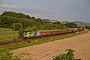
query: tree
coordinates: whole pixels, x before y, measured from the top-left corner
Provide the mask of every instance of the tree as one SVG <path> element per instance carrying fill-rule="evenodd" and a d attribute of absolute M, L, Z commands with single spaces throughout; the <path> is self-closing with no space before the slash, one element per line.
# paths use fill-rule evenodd
<path fill-rule="evenodd" d="M 32 17 L 32 19 L 35 19 L 35 17 Z"/>
<path fill-rule="evenodd" d="M 37 26 L 38 25 L 39 27 L 39 22 L 37 22 L 36 23 L 35 18 L 33 18 L 28 15 L 26 15 L 22 13 L 11 12 L 9 11 L 10 12 L 5 11 L 2 15 L 1 13 L 0 19 L 0 23 L 1 21 L 0 27 L 7 28 L 11 28 L 13 23 L 18 23 L 22 24 L 23 28 L 27 28 L 29 25 L 30 27 Z"/>
<path fill-rule="evenodd" d="M 37 31 L 39 29 L 35 26 L 31 27 L 27 27 L 26 30 L 26 31 L 30 32 L 31 31 Z"/>
<path fill-rule="evenodd" d="M 65 26 L 67 26 L 69 28 L 76 28 L 78 26 L 74 23 L 66 23 Z"/>
<path fill-rule="evenodd" d="M 88 28 L 90 31 L 90 26 L 85 26 L 87 30 Z"/>
<path fill-rule="evenodd" d="M 58 21 L 56 22 L 52 23 L 54 24 L 62 24 Z"/>
<path fill-rule="evenodd" d="M 12 24 L 12 28 L 14 31 L 14 37 L 16 43 L 15 35 L 15 31 L 16 31 L 20 30 L 23 26 L 19 23 L 14 23 Z"/>
<path fill-rule="evenodd" d="M 23 38 L 24 31 L 25 32 L 27 31 L 24 29 L 20 29 L 18 33 L 19 34 L 19 38 Z"/>
<path fill-rule="evenodd" d="M 21 29 L 22 28 L 24 27 L 19 23 L 13 23 L 12 25 L 12 29 L 15 31 L 17 31 Z"/>

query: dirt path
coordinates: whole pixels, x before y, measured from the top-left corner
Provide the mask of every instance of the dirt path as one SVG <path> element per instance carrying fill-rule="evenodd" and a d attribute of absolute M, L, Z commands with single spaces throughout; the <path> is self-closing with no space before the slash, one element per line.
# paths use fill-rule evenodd
<path fill-rule="evenodd" d="M 18 49 L 14 50 L 13 49 L 14 54 L 26 53 L 30 53 L 30 56 L 26 56 L 24 57 L 28 60 L 31 58 L 33 59 L 31 60 L 52 60 L 53 57 L 60 54 L 60 53 L 64 53 L 66 49 L 71 49 L 75 50 L 75 54 L 74 52 L 76 58 L 79 58 L 83 60 L 90 60 L 90 32 L 86 33 L 88 34 L 85 34 L 77 36 L 71 38 L 67 38 L 62 40 L 59 40 L 52 42 L 45 43 L 41 44 L 28 47 Z"/>

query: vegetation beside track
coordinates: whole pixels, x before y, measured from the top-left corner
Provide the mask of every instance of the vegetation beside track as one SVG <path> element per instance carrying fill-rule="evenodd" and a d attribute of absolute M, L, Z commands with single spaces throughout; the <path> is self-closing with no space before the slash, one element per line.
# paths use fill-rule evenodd
<path fill-rule="evenodd" d="M 27 42 L 20 43 L 16 43 L 11 45 L 1 46 L 0 47 L 0 48 L 4 47 L 2 48 L 7 48 L 11 50 L 25 47 L 30 46 L 36 45 L 39 44 L 48 42 L 53 41 L 60 40 L 65 38 L 69 38 L 75 36 L 87 33 L 88 31 L 89 30 L 85 30 L 85 31 L 77 33 L 73 33 L 69 34 L 61 35 L 54 36 L 44 37 L 34 40 L 30 39 L 31 40 L 27 40 Z"/>
<path fill-rule="evenodd" d="M 13 29 L 5 28 L 0 28 L 0 42 L 4 42 L 13 41 L 14 39 L 14 31 L 11 30 Z M 18 39 L 18 31 L 15 31 L 15 38 Z"/>
<path fill-rule="evenodd" d="M 14 30 L 7 28 L 0 28 L 0 43 L 5 42 L 15 41 L 14 38 L 14 32 L 15 32 L 15 39 L 19 40 L 18 37 L 18 31 L 12 31 Z M 55 30 L 39 30 L 40 32 L 49 31 L 57 31 Z"/>

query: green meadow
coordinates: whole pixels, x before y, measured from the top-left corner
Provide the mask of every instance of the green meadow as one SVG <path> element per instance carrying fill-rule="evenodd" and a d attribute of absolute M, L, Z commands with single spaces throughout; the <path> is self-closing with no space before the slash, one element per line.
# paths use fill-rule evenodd
<path fill-rule="evenodd" d="M 15 39 L 19 38 L 18 37 L 18 31 L 12 31 L 12 29 L 6 28 L 0 28 L 0 42 L 2 42 L 13 41 L 14 39 L 14 32 L 15 34 Z"/>

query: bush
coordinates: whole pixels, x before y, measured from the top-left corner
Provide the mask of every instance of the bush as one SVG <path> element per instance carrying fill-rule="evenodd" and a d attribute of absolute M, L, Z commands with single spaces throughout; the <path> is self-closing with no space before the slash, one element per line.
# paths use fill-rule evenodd
<path fill-rule="evenodd" d="M 53 60 L 78 60 L 78 59 L 75 59 L 73 52 L 76 52 L 74 50 L 68 49 L 66 51 L 68 52 L 66 54 L 61 54 L 58 56 L 55 57 L 55 58 L 53 58 Z M 79 59 L 79 60 L 81 60 Z"/>
<path fill-rule="evenodd" d="M 20 60 L 22 59 L 18 56 L 14 56 L 13 57 L 12 52 L 10 52 L 10 50 L 6 48 L 0 48 L 0 60 Z"/>
<path fill-rule="evenodd" d="M 20 29 L 22 30 L 19 30 L 18 34 L 19 32 L 19 38 L 23 38 L 23 33 L 27 30 L 24 29 Z"/>
<path fill-rule="evenodd" d="M 39 29 L 35 26 L 31 27 L 27 27 L 26 30 L 26 31 L 30 32 L 31 31 L 37 31 Z"/>

